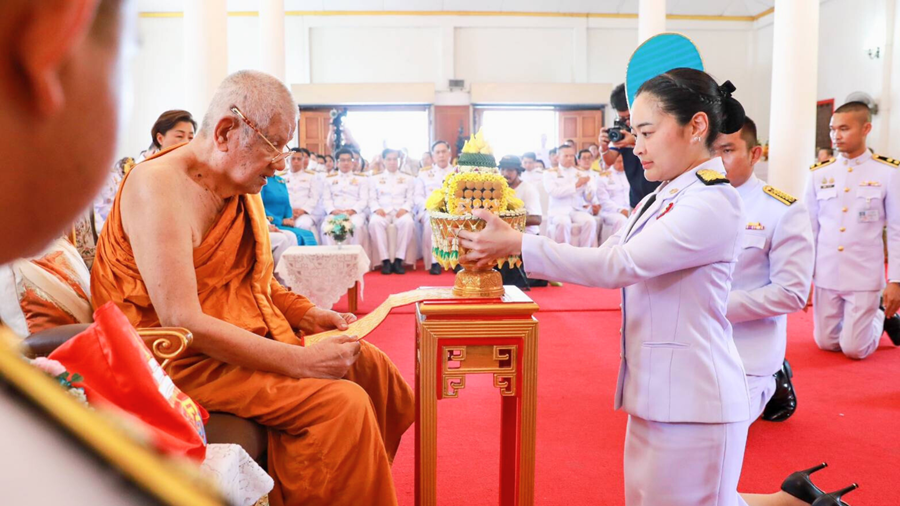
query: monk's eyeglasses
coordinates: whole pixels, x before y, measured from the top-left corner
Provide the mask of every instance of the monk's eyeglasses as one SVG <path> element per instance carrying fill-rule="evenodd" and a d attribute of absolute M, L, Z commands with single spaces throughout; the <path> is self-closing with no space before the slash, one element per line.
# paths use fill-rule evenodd
<path fill-rule="evenodd" d="M 291 151 L 285 146 L 284 151 L 278 150 L 273 143 L 266 138 L 266 137 L 255 124 L 248 119 L 236 106 L 232 106 L 230 110 L 234 113 L 245 123 L 267 144 L 277 153 L 269 162 L 271 164 L 276 164 L 283 161 L 287 158 L 291 156 L 293 152 Z"/>

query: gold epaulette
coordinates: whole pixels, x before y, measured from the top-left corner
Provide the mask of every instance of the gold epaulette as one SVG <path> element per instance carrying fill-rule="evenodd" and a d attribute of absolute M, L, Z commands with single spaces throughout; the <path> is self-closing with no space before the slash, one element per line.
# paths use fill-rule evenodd
<path fill-rule="evenodd" d="M 810 170 L 813 171 L 818 169 L 829 165 L 835 162 L 837 158 L 829 158 L 831 159 L 825 161 L 819 162 L 810 166 Z"/>
<path fill-rule="evenodd" d="M 724 175 L 714 170 L 708 169 L 704 169 L 697 171 L 696 176 L 706 185 L 712 185 L 728 183 L 730 182 Z"/>
<path fill-rule="evenodd" d="M 316 175 L 317 173 L 318 172 L 309 169 L 305 169 L 304 172 L 311 175 Z"/>
<path fill-rule="evenodd" d="M 381 170 L 377 170 L 379 171 L 375 171 L 371 172 L 371 176 L 376 176 L 381 174 L 385 171 Z"/>
<path fill-rule="evenodd" d="M 548 172 L 556 173 L 559 172 L 557 168 L 549 168 L 551 169 L 546 169 L 547 173 Z"/>
<path fill-rule="evenodd" d="M 895 168 L 900 167 L 900 159 L 896 159 L 888 157 L 881 155 L 874 154 L 873 159 L 877 161 L 891 166 Z"/>
<path fill-rule="evenodd" d="M 768 195 L 772 197 L 786 205 L 789 206 L 797 201 L 797 199 L 789 194 L 788 194 L 769 185 L 763 186 L 763 191 Z"/>
<path fill-rule="evenodd" d="M 337 176 L 338 174 L 337 172 L 333 172 L 333 173 L 327 175 L 326 177 L 329 178 Z"/>

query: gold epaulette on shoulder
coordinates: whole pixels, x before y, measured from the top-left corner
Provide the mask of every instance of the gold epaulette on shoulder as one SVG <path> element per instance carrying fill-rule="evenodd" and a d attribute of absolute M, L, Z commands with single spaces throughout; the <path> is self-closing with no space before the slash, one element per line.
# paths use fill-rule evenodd
<path fill-rule="evenodd" d="M 877 161 L 891 166 L 895 168 L 900 167 L 900 159 L 895 159 L 881 155 L 873 154 L 873 159 Z"/>
<path fill-rule="evenodd" d="M 819 162 L 810 166 L 810 170 L 813 171 L 829 165 L 835 162 L 837 158 L 829 158 L 831 159 L 825 161 Z"/>
<path fill-rule="evenodd" d="M 797 201 L 797 199 L 789 194 L 788 194 L 769 185 L 763 186 L 763 191 L 768 195 L 772 197 L 786 205 L 789 206 Z"/>
<path fill-rule="evenodd" d="M 382 174 L 383 172 L 383 170 L 380 170 L 371 172 L 372 177 L 373 176 L 376 176 Z"/>
<path fill-rule="evenodd" d="M 304 172 L 311 175 L 315 175 L 317 174 L 316 171 L 310 170 L 311 169 L 306 169 Z"/>
<path fill-rule="evenodd" d="M 337 172 L 332 172 L 332 173 L 327 175 L 326 177 L 330 178 L 333 177 L 337 176 Z"/>
<path fill-rule="evenodd" d="M 551 168 L 546 170 L 548 172 L 556 173 L 559 172 L 557 168 Z"/>
<path fill-rule="evenodd" d="M 697 171 L 696 175 L 704 184 L 709 185 L 722 184 L 731 182 L 724 175 L 714 170 L 708 169 L 704 169 Z"/>

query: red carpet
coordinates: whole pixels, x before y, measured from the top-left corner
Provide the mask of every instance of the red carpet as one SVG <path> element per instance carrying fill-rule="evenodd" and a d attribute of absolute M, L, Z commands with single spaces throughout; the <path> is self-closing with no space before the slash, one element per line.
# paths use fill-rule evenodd
<path fill-rule="evenodd" d="M 900 504 L 897 474 L 900 469 L 900 437 L 897 433 L 900 416 L 900 352 L 885 337 L 877 353 L 862 362 L 816 349 L 812 339 L 811 314 L 798 313 L 790 318 L 788 356 L 793 366 L 800 407 L 787 423 L 756 422 L 751 428 L 740 490 L 761 493 L 775 491 L 790 472 L 827 460 L 829 468 L 815 475 L 815 483 L 831 491 L 857 481 L 862 488 L 846 497 L 852 506 L 887 506 Z M 529 295 L 542 306 L 539 355 L 536 505 L 623 505 L 622 454 L 626 415 L 612 410 L 618 360 L 619 292 L 568 285 L 533 289 Z M 496 505 L 499 455 L 499 397 L 486 378 L 482 381 L 469 381 L 459 398 L 439 402 L 439 505 Z M 410 382 L 414 381 L 414 308 L 405 308 L 404 313 L 393 313 L 368 339 L 390 355 Z M 374 308 L 387 294 L 422 286 L 451 285 L 452 275 L 431 276 L 421 269 L 403 276 L 366 275 L 366 301 L 360 305 L 361 312 Z M 393 468 L 400 505 L 413 506 L 413 430 L 407 432 Z M 335 309 L 346 309 L 344 300 Z"/>

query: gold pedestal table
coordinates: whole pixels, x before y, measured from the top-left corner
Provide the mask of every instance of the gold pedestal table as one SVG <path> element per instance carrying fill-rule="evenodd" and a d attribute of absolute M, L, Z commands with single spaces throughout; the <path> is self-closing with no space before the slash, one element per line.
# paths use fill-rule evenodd
<path fill-rule="evenodd" d="M 416 399 L 417 409 L 415 443 L 415 493 L 417 506 L 435 506 L 437 493 L 437 404 L 439 400 L 456 398 L 465 387 L 467 375 L 475 374 L 493 374 L 493 386 L 498 389 L 501 403 L 500 468 L 500 506 L 532 506 L 534 501 L 536 399 L 538 322 L 534 316 L 539 307 L 515 286 L 505 286 L 502 297 L 490 299 L 460 298 L 422 301 L 416 304 Z"/>

